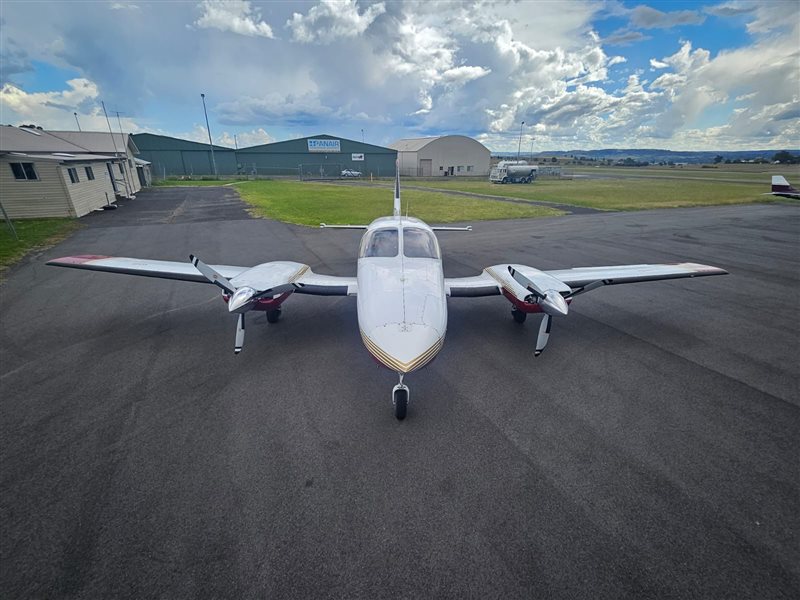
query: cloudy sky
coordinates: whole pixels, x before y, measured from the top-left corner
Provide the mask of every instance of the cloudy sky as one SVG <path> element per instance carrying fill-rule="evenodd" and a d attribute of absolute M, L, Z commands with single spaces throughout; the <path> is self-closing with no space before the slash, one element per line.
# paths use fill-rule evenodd
<path fill-rule="evenodd" d="M 516 150 L 521 132 L 525 151 L 627 147 L 699 150 L 800 148 L 800 4 L 796 0 L 660 1 L 652 2 L 560 0 L 470 2 L 325 0 L 314 2 L 260 2 L 243 0 L 46 2 L 3 0 L 0 4 L 0 123 L 34 123 L 50 129 L 75 129 L 75 111 L 84 130 L 105 130 L 101 99 L 109 111 L 120 111 L 122 128 L 207 141 L 200 93 L 205 93 L 213 141 L 232 146 L 236 135 L 240 146 L 324 133 L 384 145 L 399 138 L 458 133 L 476 137 L 494 151 Z"/>

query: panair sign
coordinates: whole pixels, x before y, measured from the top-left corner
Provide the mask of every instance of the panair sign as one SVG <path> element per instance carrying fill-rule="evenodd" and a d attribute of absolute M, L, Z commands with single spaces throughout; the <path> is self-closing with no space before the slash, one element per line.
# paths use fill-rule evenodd
<path fill-rule="evenodd" d="M 308 151 L 312 153 L 338 153 L 341 151 L 340 146 L 340 140 L 336 139 L 307 139 L 308 147 Z"/>

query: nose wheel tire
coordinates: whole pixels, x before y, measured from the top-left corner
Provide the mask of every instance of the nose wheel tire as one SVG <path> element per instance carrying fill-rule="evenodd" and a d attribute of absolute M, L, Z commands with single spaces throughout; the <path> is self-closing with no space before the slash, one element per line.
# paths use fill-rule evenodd
<path fill-rule="evenodd" d="M 275 323 L 279 320 L 281 313 L 281 308 L 266 311 L 266 315 L 268 323 Z"/>
<path fill-rule="evenodd" d="M 404 420 L 407 414 L 407 410 L 409 397 L 409 390 L 407 386 L 401 384 L 396 386 L 393 390 L 392 401 L 393 399 L 394 416 L 400 421 Z"/>
<path fill-rule="evenodd" d="M 518 323 L 524 323 L 527 317 L 527 313 L 526 313 L 515 308 L 511 312 L 514 320 Z"/>

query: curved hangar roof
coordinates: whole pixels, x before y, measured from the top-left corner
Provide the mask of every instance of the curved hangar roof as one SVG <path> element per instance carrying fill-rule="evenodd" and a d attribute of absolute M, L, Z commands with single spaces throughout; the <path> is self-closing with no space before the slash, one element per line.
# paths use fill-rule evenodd
<path fill-rule="evenodd" d="M 479 142 L 470 137 L 459 135 L 449 135 L 445 136 L 439 136 L 419 138 L 411 138 L 398 140 L 387 146 L 401 152 L 416 152 L 424 148 L 435 141 L 448 139 L 457 140 L 465 140 L 484 146 Z"/>

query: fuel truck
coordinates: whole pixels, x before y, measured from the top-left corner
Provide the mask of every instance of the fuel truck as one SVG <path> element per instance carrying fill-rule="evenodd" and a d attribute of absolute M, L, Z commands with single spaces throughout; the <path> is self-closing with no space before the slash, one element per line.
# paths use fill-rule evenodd
<path fill-rule="evenodd" d="M 489 181 L 496 183 L 530 183 L 536 179 L 538 171 L 538 166 L 534 165 L 528 165 L 526 161 L 500 161 L 491 171 L 489 177 Z"/>

